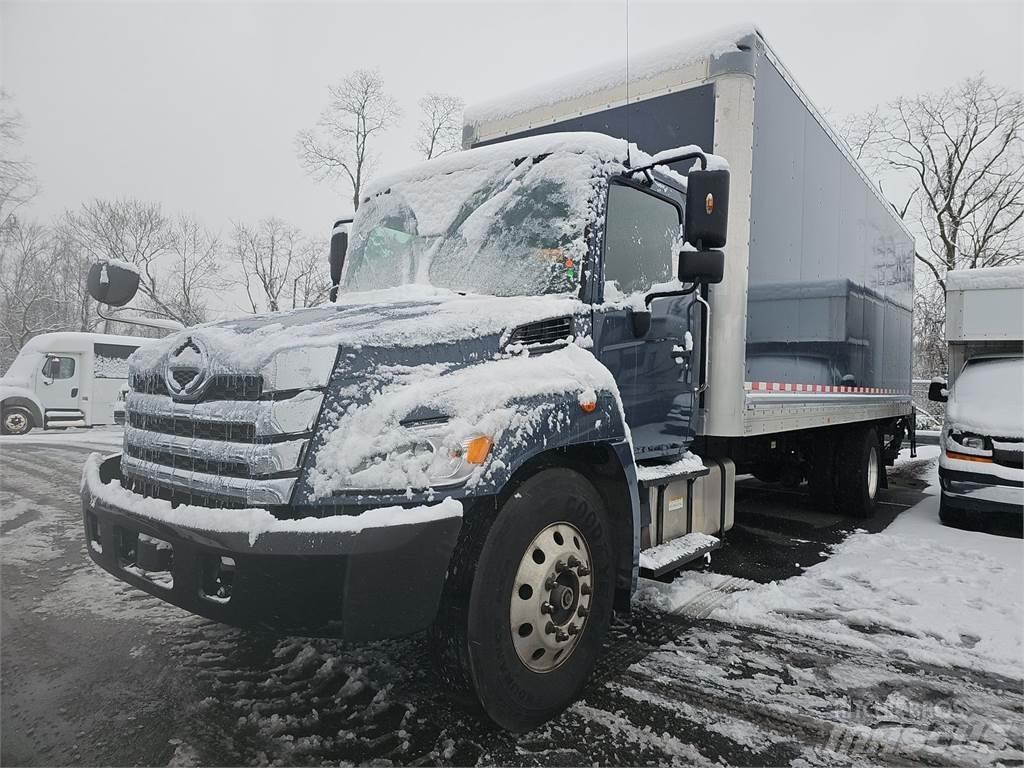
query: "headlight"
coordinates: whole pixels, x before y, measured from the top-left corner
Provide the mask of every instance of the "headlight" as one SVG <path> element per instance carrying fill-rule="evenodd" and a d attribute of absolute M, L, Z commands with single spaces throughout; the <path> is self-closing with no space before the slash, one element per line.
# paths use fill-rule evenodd
<path fill-rule="evenodd" d="M 991 441 L 988 437 L 954 430 L 950 430 L 947 439 L 946 451 L 947 457 L 961 460 L 990 461 L 992 454 L 992 446 Z"/>
<path fill-rule="evenodd" d="M 380 454 L 366 459 L 352 473 L 353 477 L 365 473 L 377 474 L 374 470 L 385 470 L 385 474 L 403 478 L 414 487 L 426 487 L 437 488 L 454 486 L 465 482 L 476 469 L 486 461 L 492 446 L 491 437 L 481 434 L 473 434 L 460 439 L 455 437 L 450 426 L 446 422 L 405 427 L 411 439 L 405 444 L 385 454 Z"/>

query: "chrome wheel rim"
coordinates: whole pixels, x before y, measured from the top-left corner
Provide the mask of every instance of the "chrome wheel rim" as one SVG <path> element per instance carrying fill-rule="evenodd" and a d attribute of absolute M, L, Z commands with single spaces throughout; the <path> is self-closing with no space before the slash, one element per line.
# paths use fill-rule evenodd
<path fill-rule="evenodd" d="M 27 424 L 27 420 L 23 413 L 15 412 L 5 415 L 4 420 L 5 427 L 8 432 L 19 433 L 23 431 Z"/>
<path fill-rule="evenodd" d="M 542 673 L 550 672 L 565 663 L 572 654 L 584 630 L 590 612 L 593 589 L 592 561 L 588 543 L 578 528 L 568 522 L 558 522 L 544 528 L 527 547 L 519 565 L 513 585 L 509 610 L 512 641 L 521 662 L 533 672 Z"/>
<path fill-rule="evenodd" d="M 872 446 L 869 452 L 867 471 L 868 493 L 870 499 L 874 499 L 877 491 L 879 478 L 879 466 L 877 448 Z"/>

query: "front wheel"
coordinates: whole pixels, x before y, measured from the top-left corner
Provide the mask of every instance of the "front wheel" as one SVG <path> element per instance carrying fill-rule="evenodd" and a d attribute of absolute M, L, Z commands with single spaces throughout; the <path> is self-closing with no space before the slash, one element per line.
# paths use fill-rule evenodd
<path fill-rule="evenodd" d="M 0 421 L 0 426 L 2 426 L 2 433 L 6 435 L 23 435 L 28 433 L 32 428 L 32 420 L 28 410 L 20 406 L 11 406 L 4 409 Z"/>
<path fill-rule="evenodd" d="M 838 450 L 837 465 L 837 500 L 842 511 L 852 516 L 863 518 L 870 517 L 875 509 L 877 492 L 881 484 L 884 470 L 881 460 L 880 444 L 875 427 L 851 428 L 841 439 Z"/>
<path fill-rule="evenodd" d="M 579 473 L 568 468 L 549 468 L 529 477 L 490 515 L 478 509 L 468 510 L 462 536 L 451 563 L 440 613 L 431 634 L 441 673 L 449 684 L 471 695 L 497 724 L 513 732 L 526 731 L 557 715 L 577 696 L 595 664 L 611 619 L 614 587 L 614 565 L 610 521 L 599 492 Z"/>

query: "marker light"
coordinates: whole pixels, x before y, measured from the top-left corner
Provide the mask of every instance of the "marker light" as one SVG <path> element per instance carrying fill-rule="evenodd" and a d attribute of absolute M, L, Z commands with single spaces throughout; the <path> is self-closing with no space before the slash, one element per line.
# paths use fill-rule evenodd
<path fill-rule="evenodd" d="M 492 441 L 490 437 L 481 435 L 468 440 L 463 444 L 465 451 L 464 457 L 467 462 L 474 465 L 481 465 L 486 459 L 492 446 Z"/>

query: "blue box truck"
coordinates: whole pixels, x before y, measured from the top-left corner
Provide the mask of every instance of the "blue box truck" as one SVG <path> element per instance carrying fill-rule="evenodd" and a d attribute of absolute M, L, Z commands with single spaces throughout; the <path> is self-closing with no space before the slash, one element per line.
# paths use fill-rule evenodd
<path fill-rule="evenodd" d="M 328 305 L 193 327 L 142 348 L 132 358 L 123 453 L 86 464 L 82 495 L 84 528 L 91 558 L 118 578 L 190 611 L 229 624 L 364 640 L 428 631 L 443 680 L 508 730 L 523 731 L 558 713 L 577 695 L 598 657 L 614 610 L 627 610 L 640 573 L 662 575 L 715 549 L 732 523 L 736 472 L 794 485 L 806 481 L 823 506 L 866 515 L 911 424 L 912 238 L 755 29 L 746 28 L 633 60 L 628 91 L 618 68 L 556 83 L 470 111 L 463 150 L 384 178 L 368 186 L 351 226 L 337 226 L 331 244 L 331 273 L 340 290 Z M 92 293 L 101 301 L 125 303 L 133 294 L 132 274 L 98 265 Z"/>

